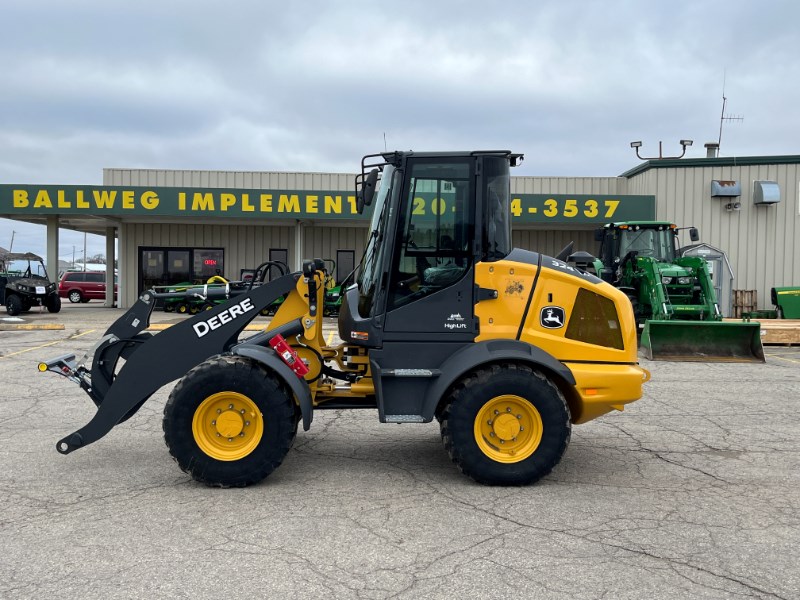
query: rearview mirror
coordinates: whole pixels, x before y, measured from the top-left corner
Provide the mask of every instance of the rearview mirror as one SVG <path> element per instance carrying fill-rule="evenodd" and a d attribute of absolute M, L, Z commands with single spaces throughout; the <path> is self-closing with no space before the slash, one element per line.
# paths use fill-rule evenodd
<path fill-rule="evenodd" d="M 691 227 L 689 230 L 690 238 L 692 242 L 698 242 L 700 238 L 698 229 L 695 227 Z"/>
<path fill-rule="evenodd" d="M 367 176 L 362 187 L 362 196 L 364 204 L 367 208 L 371 205 L 374 198 L 375 190 L 379 174 L 379 168 L 373 168 Z"/>

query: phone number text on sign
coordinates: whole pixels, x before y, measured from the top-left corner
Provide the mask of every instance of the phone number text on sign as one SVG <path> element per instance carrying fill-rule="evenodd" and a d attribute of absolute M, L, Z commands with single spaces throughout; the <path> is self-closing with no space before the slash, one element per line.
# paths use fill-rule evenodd
<path fill-rule="evenodd" d="M 628 221 L 655 220 L 655 196 L 631 196 L 621 195 L 613 196 L 522 194 L 516 194 L 511 196 L 510 211 L 514 222 L 523 223 L 592 223 L 603 224 L 612 220 L 617 222 Z M 422 194 L 413 198 L 412 214 L 423 218 L 441 216 L 456 212 L 455 199 L 451 196 L 435 197 Z"/>
<path fill-rule="evenodd" d="M 598 218 L 609 219 L 613 217 L 621 203 L 620 199 L 609 199 L 600 201 L 593 199 L 588 199 L 580 201 L 570 198 L 560 201 L 554 198 L 549 198 L 544 201 L 542 206 L 523 206 L 522 198 L 516 197 L 511 200 L 511 212 L 514 217 L 520 217 L 525 212 L 531 215 L 540 214 L 548 218 L 562 217 L 570 219 L 580 216 L 590 219 Z"/>

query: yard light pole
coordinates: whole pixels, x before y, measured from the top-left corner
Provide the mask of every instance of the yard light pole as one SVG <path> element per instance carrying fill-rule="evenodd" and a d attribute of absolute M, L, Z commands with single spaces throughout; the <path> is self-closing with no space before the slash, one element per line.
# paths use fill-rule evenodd
<path fill-rule="evenodd" d="M 685 155 L 687 147 L 691 146 L 693 144 L 693 140 L 685 139 L 681 139 L 680 143 L 682 150 L 681 154 L 677 156 L 663 156 L 662 143 L 663 142 L 659 141 L 659 153 L 658 157 L 644 157 L 640 155 L 639 149 L 642 145 L 642 141 L 635 141 L 630 143 L 631 148 L 635 149 L 637 157 L 641 160 L 645 160 L 680 159 Z"/>

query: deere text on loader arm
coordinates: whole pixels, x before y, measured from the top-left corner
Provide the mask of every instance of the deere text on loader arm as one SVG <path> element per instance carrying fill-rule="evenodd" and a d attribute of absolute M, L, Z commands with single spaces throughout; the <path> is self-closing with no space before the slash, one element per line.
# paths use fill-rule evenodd
<path fill-rule="evenodd" d="M 347 288 L 338 320 L 340 345 L 326 346 L 322 335 L 325 264 L 317 259 L 304 262 L 303 270 L 265 283 L 153 336 L 146 330 L 156 297 L 147 290 L 81 361 L 72 354 L 41 363 L 38 369 L 59 373 L 83 387 L 98 409 L 88 424 L 57 442 L 57 450 L 64 455 L 95 442 L 135 413 L 157 389 L 179 378 L 164 408 L 163 428 L 169 451 L 181 468 L 195 479 L 213 486 L 243 486 L 263 480 L 281 463 L 294 441 L 299 421 L 308 431 L 315 411 L 326 409 L 376 409 L 381 423 L 422 423 L 438 419 L 445 448 L 460 470 L 482 484 L 518 485 L 535 482 L 552 470 L 567 449 L 572 425 L 586 422 L 640 398 L 649 373 L 637 364 L 636 323 L 626 295 L 598 278 L 556 259 L 510 246 L 510 170 L 522 157 L 505 150 L 449 153 L 388 152 L 364 157 L 356 182 L 358 211 L 372 205 L 370 234 L 356 282 Z M 285 299 L 266 330 L 240 340 L 244 327 L 264 307 L 285 293 Z"/>

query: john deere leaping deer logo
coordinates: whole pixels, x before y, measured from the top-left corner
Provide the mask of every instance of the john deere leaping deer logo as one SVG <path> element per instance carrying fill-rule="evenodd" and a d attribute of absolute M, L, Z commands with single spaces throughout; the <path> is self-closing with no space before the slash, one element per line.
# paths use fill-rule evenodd
<path fill-rule="evenodd" d="M 562 307 L 554 306 L 546 306 L 541 309 L 540 318 L 540 323 L 542 327 L 550 329 L 556 329 L 564 327 L 565 317 L 565 312 Z"/>

